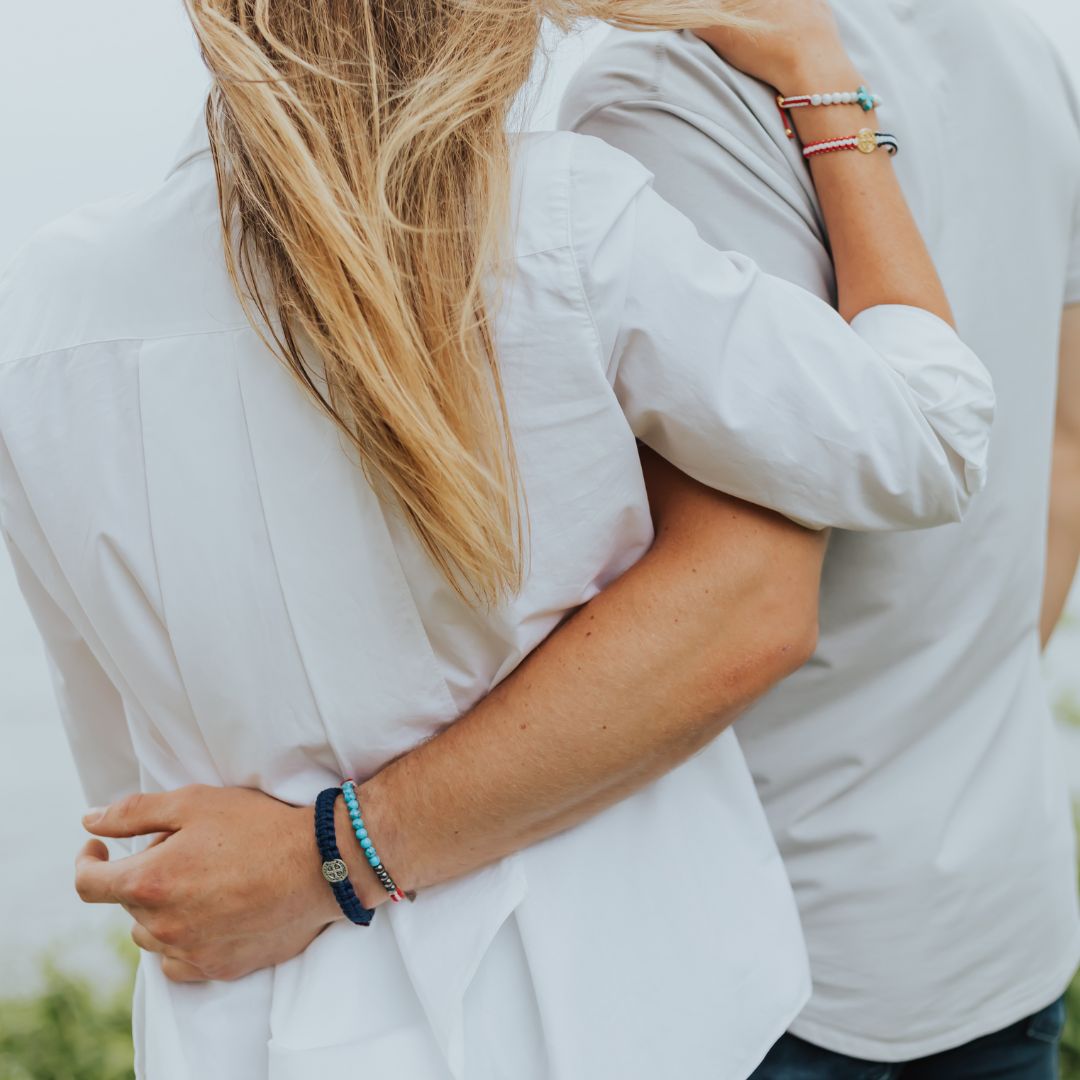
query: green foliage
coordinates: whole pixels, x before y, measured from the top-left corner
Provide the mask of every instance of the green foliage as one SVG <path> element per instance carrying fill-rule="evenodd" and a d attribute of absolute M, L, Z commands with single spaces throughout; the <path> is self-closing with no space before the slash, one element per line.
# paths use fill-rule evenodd
<path fill-rule="evenodd" d="M 1061 1047 L 1061 1080 L 1080 1080 L 1080 976 L 1076 977 L 1066 993 L 1067 1019 Z"/>
<path fill-rule="evenodd" d="M 1066 992 L 1066 1024 L 1061 1045 L 1061 1080 L 1080 1080 L 1080 974 L 1079 972 Z M 1080 803 L 1074 811 L 1078 832 L 1080 832 Z"/>
<path fill-rule="evenodd" d="M 1070 692 L 1063 695 L 1059 700 L 1056 707 L 1056 713 L 1061 723 L 1080 729 L 1080 700 L 1075 693 Z"/>
<path fill-rule="evenodd" d="M 50 956 L 43 963 L 44 988 L 37 996 L 0 1001 L 0 1079 L 5 1080 L 134 1080 L 130 1003 L 135 963 L 134 948 L 120 942 L 116 943 L 131 974 L 121 989 L 104 995 L 89 979 L 63 971 Z"/>

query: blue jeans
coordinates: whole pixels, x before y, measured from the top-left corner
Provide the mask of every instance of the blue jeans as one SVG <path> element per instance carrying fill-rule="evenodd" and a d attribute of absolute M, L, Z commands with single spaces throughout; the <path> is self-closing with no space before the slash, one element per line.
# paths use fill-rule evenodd
<path fill-rule="evenodd" d="M 1062 998 L 1036 1014 L 1003 1030 L 942 1053 L 904 1063 L 878 1063 L 844 1056 L 822 1049 L 789 1034 L 783 1036 L 750 1080 L 1057 1080 L 1059 1046 L 1065 1019 L 1065 1004 Z"/>

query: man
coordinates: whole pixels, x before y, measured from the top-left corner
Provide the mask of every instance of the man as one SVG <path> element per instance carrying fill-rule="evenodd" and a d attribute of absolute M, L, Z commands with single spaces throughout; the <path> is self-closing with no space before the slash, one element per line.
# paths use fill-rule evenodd
<path fill-rule="evenodd" d="M 760 1078 L 1052 1076 L 1063 1011 L 1059 1001 L 1080 956 L 1071 817 L 1067 789 L 1056 767 L 1050 714 L 1040 674 L 1040 623 L 1059 335 L 1061 387 L 1045 616 L 1048 633 L 1064 605 L 1080 546 L 1080 307 L 1080 249 L 1080 110 L 1049 44 L 1023 14 L 985 0 L 839 0 L 835 6 L 850 55 L 883 100 L 881 124 L 900 140 L 899 175 L 944 280 L 963 336 L 989 364 L 1000 400 L 988 489 L 965 522 L 921 534 L 834 534 L 824 570 L 820 644 L 811 662 L 739 721 L 737 728 L 795 889 L 811 952 L 815 992 L 807 1008 L 760 1069 Z M 684 34 L 612 35 L 579 73 L 563 105 L 562 124 L 628 150 L 656 174 L 657 191 L 694 220 L 706 241 L 748 253 L 766 269 L 831 299 L 835 287 L 820 210 L 799 144 L 787 136 L 774 91 L 730 68 L 698 38 Z M 805 94 L 855 91 L 856 87 L 806 86 Z"/>

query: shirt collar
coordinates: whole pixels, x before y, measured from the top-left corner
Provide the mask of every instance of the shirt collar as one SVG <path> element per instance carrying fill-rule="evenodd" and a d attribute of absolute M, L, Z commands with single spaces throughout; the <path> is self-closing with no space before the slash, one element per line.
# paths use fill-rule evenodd
<path fill-rule="evenodd" d="M 172 165 L 166 176 L 171 176 L 192 160 L 210 151 L 210 144 L 209 135 L 206 127 L 204 110 L 200 108 L 198 115 L 184 140 Z"/>

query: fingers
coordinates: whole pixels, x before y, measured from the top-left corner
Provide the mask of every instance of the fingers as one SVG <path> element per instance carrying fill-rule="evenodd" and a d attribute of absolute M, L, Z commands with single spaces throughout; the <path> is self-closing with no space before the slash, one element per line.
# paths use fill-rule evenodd
<path fill-rule="evenodd" d="M 161 965 L 163 974 L 172 981 L 180 983 L 193 983 L 210 981 L 206 975 L 197 967 L 172 950 L 156 937 L 139 922 L 135 922 L 132 927 L 131 934 L 132 941 L 143 951 L 157 954 L 162 957 Z"/>
<path fill-rule="evenodd" d="M 131 938 L 135 945 L 144 951 L 156 953 L 165 956 L 167 947 L 139 922 L 134 922 L 131 931 Z"/>
<path fill-rule="evenodd" d="M 183 983 L 207 982 L 235 977 L 225 967 L 215 966 L 210 957 L 200 958 L 198 954 L 193 954 L 189 960 L 183 950 L 171 947 L 156 937 L 142 923 L 134 922 L 131 931 L 132 941 L 143 951 L 154 953 L 162 957 L 161 965 L 163 973 L 172 981 Z M 199 965 L 195 961 L 200 960 Z"/>
<path fill-rule="evenodd" d="M 163 974 L 171 981 L 179 983 L 202 983 L 210 981 L 194 966 L 184 961 L 169 957 L 162 959 L 161 965 Z"/>
<path fill-rule="evenodd" d="M 75 888 L 81 900 L 86 903 L 119 903 L 120 899 L 117 893 L 118 874 L 117 867 L 109 862 L 109 853 L 104 843 L 99 840 L 93 839 L 87 842 L 80 851 L 76 859 L 75 870 Z"/>
<path fill-rule="evenodd" d="M 121 905 L 133 912 L 142 909 L 152 910 L 161 908 L 169 899 L 168 881 L 160 865 L 158 854 L 161 849 L 153 846 L 138 854 L 111 861 L 105 844 L 97 839 L 91 839 L 83 847 L 76 858 L 75 889 L 82 901 L 91 904 L 108 903 Z"/>
<path fill-rule="evenodd" d="M 83 818 L 83 826 L 89 832 L 97 836 L 116 838 L 132 837 L 163 832 L 175 832 L 180 828 L 181 805 L 184 799 L 179 791 L 156 794 L 135 793 L 109 806 L 89 811 Z"/>

